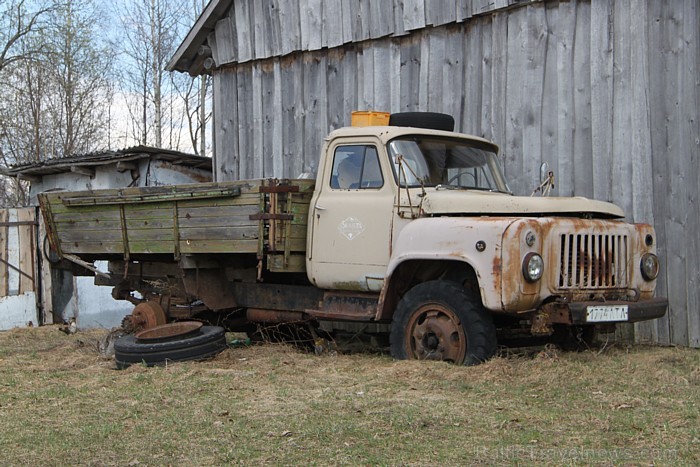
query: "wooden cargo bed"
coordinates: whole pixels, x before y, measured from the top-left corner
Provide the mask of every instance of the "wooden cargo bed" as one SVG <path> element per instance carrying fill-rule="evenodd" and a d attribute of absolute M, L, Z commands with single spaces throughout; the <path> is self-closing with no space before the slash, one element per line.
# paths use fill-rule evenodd
<path fill-rule="evenodd" d="M 314 182 L 310 180 L 250 180 L 244 181 L 156 187 L 41 193 L 39 198 L 51 245 L 61 257 L 75 256 L 87 262 L 101 259 L 148 260 L 154 255 L 170 255 L 174 261 L 179 260 L 181 255 L 200 254 L 249 253 L 267 257 L 268 268 L 277 271 L 303 271 L 308 209 Z"/>

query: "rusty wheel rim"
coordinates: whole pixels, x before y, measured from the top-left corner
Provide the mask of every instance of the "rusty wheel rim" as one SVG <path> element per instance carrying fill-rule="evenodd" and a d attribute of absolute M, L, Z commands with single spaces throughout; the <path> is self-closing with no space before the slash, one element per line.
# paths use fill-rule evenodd
<path fill-rule="evenodd" d="M 147 301 L 136 306 L 132 312 L 132 322 L 136 328 L 147 329 L 166 324 L 167 320 L 164 310 L 158 303 L 151 301 Z"/>
<path fill-rule="evenodd" d="M 440 304 L 425 304 L 414 312 L 408 322 L 405 339 L 408 356 L 416 359 L 448 361 L 455 363 L 462 363 L 465 359 L 467 351 L 467 339 L 459 317 L 450 309 Z"/>
<path fill-rule="evenodd" d="M 203 326 L 203 322 L 191 321 L 185 321 L 183 322 L 179 322 L 161 325 L 139 331 L 135 334 L 135 338 L 140 341 L 154 342 L 170 340 L 176 337 L 180 338 L 194 333 L 200 330 Z"/>

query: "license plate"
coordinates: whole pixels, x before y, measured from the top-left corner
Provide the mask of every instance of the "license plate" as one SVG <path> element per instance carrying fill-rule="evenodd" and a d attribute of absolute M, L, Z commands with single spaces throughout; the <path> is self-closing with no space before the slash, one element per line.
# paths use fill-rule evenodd
<path fill-rule="evenodd" d="M 586 313 L 586 322 L 603 322 L 628 321 L 628 305 L 610 305 L 608 306 L 588 306 Z"/>

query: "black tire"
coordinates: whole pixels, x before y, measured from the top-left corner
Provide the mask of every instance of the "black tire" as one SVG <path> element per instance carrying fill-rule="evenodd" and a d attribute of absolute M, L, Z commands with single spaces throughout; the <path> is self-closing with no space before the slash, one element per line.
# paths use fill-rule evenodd
<path fill-rule="evenodd" d="M 430 112 L 405 112 L 401 113 L 390 114 L 389 125 L 392 126 L 410 127 L 448 131 L 454 131 L 455 122 L 453 117 L 447 114 Z"/>
<path fill-rule="evenodd" d="M 400 301 L 391 324 L 390 345 L 392 356 L 397 359 L 429 359 L 449 361 L 458 364 L 475 365 L 490 359 L 497 351 L 496 329 L 491 315 L 478 300 L 471 297 L 457 282 L 435 280 L 423 283 L 412 288 Z"/>
<path fill-rule="evenodd" d="M 122 369 L 136 363 L 144 363 L 148 366 L 161 365 L 171 361 L 178 361 L 199 360 L 214 356 L 227 348 L 224 328 L 217 326 L 203 326 L 200 330 L 194 333 L 164 341 L 154 342 L 140 341 L 133 335 L 126 335 L 114 342 L 115 358 L 118 368 Z"/>

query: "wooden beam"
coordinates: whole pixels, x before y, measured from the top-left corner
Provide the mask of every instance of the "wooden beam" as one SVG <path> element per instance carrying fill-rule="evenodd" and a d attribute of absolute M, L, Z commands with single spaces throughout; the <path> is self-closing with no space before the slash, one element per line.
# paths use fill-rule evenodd
<path fill-rule="evenodd" d="M 41 177 L 33 175 L 25 174 L 21 173 L 16 176 L 20 180 L 27 181 L 33 183 L 38 183 L 41 181 Z"/>
<path fill-rule="evenodd" d="M 119 161 L 116 166 L 117 171 L 121 173 L 125 172 L 129 170 L 135 170 L 138 168 L 136 163 L 133 162 Z"/>
<path fill-rule="evenodd" d="M 71 165 L 71 172 L 74 173 L 91 177 L 91 178 L 95 176 L 95 170 L 87 167 L 73 165 L 72 167 Z"/>

